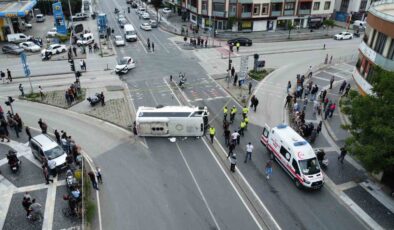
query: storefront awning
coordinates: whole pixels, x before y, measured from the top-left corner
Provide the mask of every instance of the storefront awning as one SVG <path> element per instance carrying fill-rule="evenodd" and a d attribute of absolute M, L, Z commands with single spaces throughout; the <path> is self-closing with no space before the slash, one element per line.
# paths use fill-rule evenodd
<path fill-rule="evenodd" d="M 7 2 L 0 2 L 0 17 L 23 17 L 27 15 L 32 8 L 36 5 L 37 1 L 35 0 L 29 0 L 31 1 Z"/>

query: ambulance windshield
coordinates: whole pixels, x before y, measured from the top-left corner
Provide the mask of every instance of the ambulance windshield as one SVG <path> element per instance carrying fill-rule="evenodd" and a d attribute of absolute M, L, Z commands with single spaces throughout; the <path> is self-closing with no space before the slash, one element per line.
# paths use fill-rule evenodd
<path fill-rule="evenodd" d="M 299 162 L 300 168 L 303 174 L 306 175 L 312 175 L 320 172 L 320 167 L 318 163 L 316 158 L 309 158 L 311 159 L 301 160 Z"/>

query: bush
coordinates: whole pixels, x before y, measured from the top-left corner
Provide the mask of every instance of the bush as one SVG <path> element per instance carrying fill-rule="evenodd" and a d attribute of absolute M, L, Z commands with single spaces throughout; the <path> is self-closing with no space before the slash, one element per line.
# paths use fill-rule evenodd
<path fill-rule="evenodd" d="M 263 79 L 270 73 L 274 70 L 271 69 L 262 69 L 264 70 L 259 70 L 255 71 L 253 70 L 249 71 L 249 76 L 253 79 L 259 81 Z"/>

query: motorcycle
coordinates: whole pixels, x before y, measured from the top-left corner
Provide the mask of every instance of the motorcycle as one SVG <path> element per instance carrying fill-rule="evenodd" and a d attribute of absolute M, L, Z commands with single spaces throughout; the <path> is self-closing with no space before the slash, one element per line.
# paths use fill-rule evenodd
<path fill-rule="evenodd" d="M 186 80 L 185 74 L 181 74 L 180 72 L 179 77 L 180 79 L 178 83 L 178 85 L 182 90 L 185 86 Z"/>
<path fill-rule="evenodd" d="M 66 183 L 68 190 L 69 188 L 70 193 L 71 191 L 74 187 L 79 185 L 77 179 L 75 178 L 72 170 L 68 169 L 66 173 Z"/>
<path fill-rule="evenodd" d="M 87 99 L 92 107 L 101 102 L 102 99 L 100 94 L 98 93 L 96 93 L 95 96 L 89 97 Z"/>
<path fill-rule="evenodd" d="M 12 172 L 15 173 L 17 173 L 19 170 L 21 162 L 18 158 L 15 151 L 11 150 L 10 149 L 7 155 L 8 163 Z"/>
<path fill-rule="evenodd" d="M 323 149 L 317 149 L 315 150 L 318 161 L 320 165 L 323 170 L 327 169 L 329 163 L 328 159 L 325 158 L 325 153 Z"/>

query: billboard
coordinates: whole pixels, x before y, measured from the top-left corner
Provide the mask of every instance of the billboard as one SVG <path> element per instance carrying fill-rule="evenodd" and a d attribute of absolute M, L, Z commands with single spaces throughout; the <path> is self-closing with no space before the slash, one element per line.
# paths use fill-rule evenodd
<path fill-rule="evenodd" d="M 61 2 L 57 2 L 52 4 L 54 20 L 56 29 L 58 34 L 66 35 L 67 34 L 67 30 L 65 21 L 64 16 L 62 9 Z"/>

